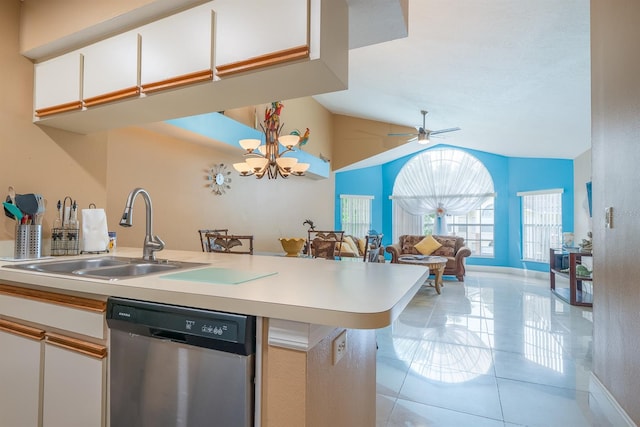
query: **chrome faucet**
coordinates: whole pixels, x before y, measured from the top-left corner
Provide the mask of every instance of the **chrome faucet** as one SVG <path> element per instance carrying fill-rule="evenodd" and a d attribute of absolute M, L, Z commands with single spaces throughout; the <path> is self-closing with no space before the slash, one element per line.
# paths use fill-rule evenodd
<path fill-rule="evenodd" d="M 141 194 L 145 200 L 146 210 L 146 232 L 143 249 L 143 260 L 155 261 L 155 252 L 164 249 L 165 243 L 157 235 L 153 235 L 152 221 L 153 211 L 151 199 L 147 191 L 141 188 L 136 188 L 129 194 L 122 217 L 120 221 L 120 226 L 127 227 L 132 227 L 132 217 L 134 201 L 137 195 Z"/>

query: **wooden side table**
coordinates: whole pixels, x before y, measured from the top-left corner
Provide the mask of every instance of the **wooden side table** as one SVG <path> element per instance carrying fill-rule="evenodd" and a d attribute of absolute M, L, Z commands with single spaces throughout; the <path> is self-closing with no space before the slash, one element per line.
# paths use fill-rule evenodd
<path fill-rule="evenodd" d="M 565 255 L 561 250 L 554 249 L 550 249 L 550 288 L 552 292 L 563 300 L 572 305 L 592 307 L 593 299 L 593 294 L 583 289 L 583 282 L 587 282 L 592 281 L 592 277 L 579 276 L 576 271 L 576 267 L 581 264 L 583 257 L 592 257 L 591 253 L 578 252 L 580 253 L 571 252 Z M 565 277 L 569 282 L 568 288 L 556 288 L 556 276 Z M 556 255 L 567 256 L 567 266 L 563 270 L 562 265 L 557 265 L 556 260 Z"/>
<path fill-rule="evenodd" d="M 398 264 L 404 264 L 421 265 L 427 267 L 430 271 L 433 271 L 435 276 L 434 285 L 437 293 L 441 295 L 442 278 L 447 261 L 447 258 L 436 256 L 405 255 L 404 255 L 398 257 Z"/>

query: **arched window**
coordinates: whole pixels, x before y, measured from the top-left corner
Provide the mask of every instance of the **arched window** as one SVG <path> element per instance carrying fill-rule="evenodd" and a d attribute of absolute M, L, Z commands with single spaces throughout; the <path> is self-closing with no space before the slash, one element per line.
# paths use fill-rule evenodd
<path fill-rule="evenodd" d="M 392 198 L 394 207 L 394 222 L 393 238 L 395 242 L 403 234 L 424 234 L 457 235 L 465 238 L 466 245 L 471 248 L 473 256 L 493 256 L 494 224 L 494 187 L 492 178 L 482 163 L 475 157 L 461 150 L 445 148 L 425 151 L 415 156 L 402 168 L 395 181 Z"/>

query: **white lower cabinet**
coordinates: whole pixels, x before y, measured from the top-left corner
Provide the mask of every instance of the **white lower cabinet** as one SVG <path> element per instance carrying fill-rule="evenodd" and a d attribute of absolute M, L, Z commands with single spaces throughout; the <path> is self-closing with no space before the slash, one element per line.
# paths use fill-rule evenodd
<path fill-rule="evenodd" d="M 48 336 L 45 342 L 43 389 L 43 427 L 105 427 L 105 420 L 106 358 L 86 354 L 76 349 L 61 347 L 56 344 L 51 344 Z"/>
<path fill-rule="evenodd" d="M 97 300 L 0 284 L 0 427 L 107 427 L 107 369 L 106 324 L 104 320 L 105 303 Z"/>
<path fill-rule="evenodd" d="M 38 334 L 28 335 L 21 332 L 23 325 L 0 320 L 0 403 L 1 425 L 27 427 L 36 427 L 40 425 L 40 389 L 42 368 L 41 362 L 43 347 L 43 330 Z"/>

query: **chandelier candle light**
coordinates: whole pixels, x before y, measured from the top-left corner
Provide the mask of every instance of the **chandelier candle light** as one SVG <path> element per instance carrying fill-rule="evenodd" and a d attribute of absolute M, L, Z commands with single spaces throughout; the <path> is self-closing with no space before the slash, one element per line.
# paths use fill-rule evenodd
<path fill-rule="evenodd" d="M 269 179 L 275 179 L 279 176 L 285 178 L 291 175 L 302 176 L 309 167 L 309 163 L 299 163 L 295 157 L 283 157 L 286 153 L 295 151 L 294 147 L 299 144 L 301 140 L 308 138 L 309 130 L 302 136 L 294 134 L 288 135 L 280 135 L 284 125 L 280 123 L 280 113 L 284 106 L 281 101 L 271 103 L 270 107 L 266 108 L 264 123 L 259 125 L 265 134 L 265 144 L 259 139 L 243 139 L 239 141 L 240 146 L 246 151 L 245 156 L 247 156 L 244 162 L 234 163 L 233 167 L 243 176 L 249 176 L 254 175 L 259 179 L 266 175 Z"/>

